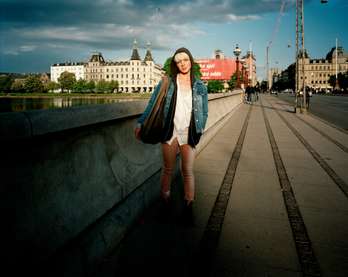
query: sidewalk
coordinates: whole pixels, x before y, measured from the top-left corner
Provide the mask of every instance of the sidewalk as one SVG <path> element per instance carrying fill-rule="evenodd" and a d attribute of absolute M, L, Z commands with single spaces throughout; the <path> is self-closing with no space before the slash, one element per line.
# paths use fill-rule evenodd
<path fill-rule="evenodd" d="M 177 178 L 173 190 L 174 203 L 172 219 L 168 224 L 162 224 L 156 220 L 157 204 L 147 211 L 121 245 L 106 259 L 94 276 L 102 277 L 115 276 L 248 276 L 252 277 L 265 276 L 318 276 L 339 277 L 348 276 L 348 152 L 348 134 L 327 124 L 308 114 L 294 114 L 292 107 L 276 98 L 268 95 L 260 95 L 260 100 L 252 105 L 245 104 L 240 106 L 226 124 L 198 155 L 195 164 L 196 198 L 194 210 L 196 217 L 196 226 L 192 228 L 181 226 L 177 220 L 181 210 L 182 188 L 181 178 Z"/>

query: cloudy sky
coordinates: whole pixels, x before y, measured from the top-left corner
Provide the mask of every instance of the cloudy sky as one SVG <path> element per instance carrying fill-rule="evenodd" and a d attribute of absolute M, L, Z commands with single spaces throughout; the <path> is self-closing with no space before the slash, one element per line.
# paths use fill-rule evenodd
<path fill-rule="evenodd" d="M 105 60 L 122 60 L 129 59 L 134 39 L 138 42 L 140 56 L 144 57 L 147 42 L 151 43 L 152 52 L 156 63 L 163 64 L 166 58 L 172 55 L 176 48 L 184 46 L 190 49 L 196 58 L 210 58 L 216 48 L 222 50 L 226 56 L 233 57 L 233 50 L 238 43 L 243 55 L 251 47 L 256 56 L 258 76 L 263 77 L 266 60 L 266 47 L 270 45 L 269 58 L 270 66 L 284 68 L 293 62 L 295 51 L 295 0 L 195 0 L 191 1 L 175 0 L 146 0 L 142 1 L 130 0 L 0 0 L 0 72 L 48 72 L 52 63 L 70 61 L 87 61 L 93 51 L 102 52 Z M 340 44 L 348 50 L 348 30 L 346 22 L 348 11 L 348 0 L 331 0 L 326 4 L 321 4 L 319 0 L 307 0 L 304 7 L 305 17 L 305 44 L 311 58 L 322 58 L 335 44 L 336 36 Z"/>

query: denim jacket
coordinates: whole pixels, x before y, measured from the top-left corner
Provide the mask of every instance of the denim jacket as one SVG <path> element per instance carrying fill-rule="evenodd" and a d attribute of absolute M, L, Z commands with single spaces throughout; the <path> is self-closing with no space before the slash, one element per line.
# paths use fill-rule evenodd
<path fill-rule="evenodd" d="M 194 115 L 195 122 L 196 132 L 202 134 L 204 130 L 208 116 L 208 102 L 207 89 L 201 80 L 195 78 L 192 90 L 192 107 Z M 153 106 L 158 93 L 159 93 L 162 81 L 156 86 L 152 95 L 143 114 L 139 117 L 137 121 L 139 125 L 142 125 L 144 121 L 149 114 Z M 174 84 L 171 78 L 170 81 L 169 86 L 165 102 L 164 113 L 164 117 L 166 121 L 167 118 L 171 102 L 174 92 Z"/>

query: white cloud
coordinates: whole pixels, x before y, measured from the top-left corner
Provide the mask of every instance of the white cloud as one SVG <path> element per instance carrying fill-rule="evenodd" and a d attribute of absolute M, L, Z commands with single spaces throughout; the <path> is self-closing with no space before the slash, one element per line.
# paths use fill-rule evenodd
<path fill-rule="evenodd" d="M 19 47 L 19 51 L 24 52 L 29 52 L 33 51 L 38 47 L 35 45 L 23 45 Z"/>
<path fill-rule="evenodd" d="M 261 18 L 261 16 L 255 15 L 248 15 L 240 16 L 233 14 L 227 14 L 226 17 L 227 20 L 230 21 L 240 21 L 253 20 L 257 20 Z"/>

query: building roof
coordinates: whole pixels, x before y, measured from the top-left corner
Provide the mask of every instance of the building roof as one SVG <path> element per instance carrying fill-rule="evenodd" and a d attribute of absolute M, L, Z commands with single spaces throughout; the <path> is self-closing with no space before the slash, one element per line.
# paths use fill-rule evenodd
<path fill-rule="evenodd" d="M 99 62 L 104 63 L 105 61 L 101 53 L 100 52 L 96 52 L 94 53 L 93 53 L 89 61 L 90 62 Z"/>
<path fill-rule="evenodd" d="M 85 62 L 65 62 L 63 63 L 58 63 L 51 65 L 54 66 L 77 66 L 82 65 L 82 66 L 86 64 Z"/>
<path fill-rule="evenodd" d="M 348 53 L 344 51 L 343 47 L 342 46 L 338 46 L 337 49 L 337 54 L 338 58 L 347 58 L 348 60 Z M 326 56 L 327 61 L 328 60 L 331 60 L 335 58 L 336 54 L 336 47 L 333 47 Z"/>
<path fill-rule="evenodd" d="M 131 58 L 130 60 L 141 60 L 140 56 L 138 52 L 137 46 L 137 42 L 135 39 L 133 43 L 133 48 Z"/>
<path fill-rule="evenodd" d="M 133 49 L 131 57 L 130 61 L 131 60 L 141 60 L 140 56 L 137 49 Z"/>
<path fill-rule="evenodd" d="M 153 61 L 152 55 L 149 49 L 146 51 L 146 52 L 144 60 L 145 62 L 148 61 Z"/>

